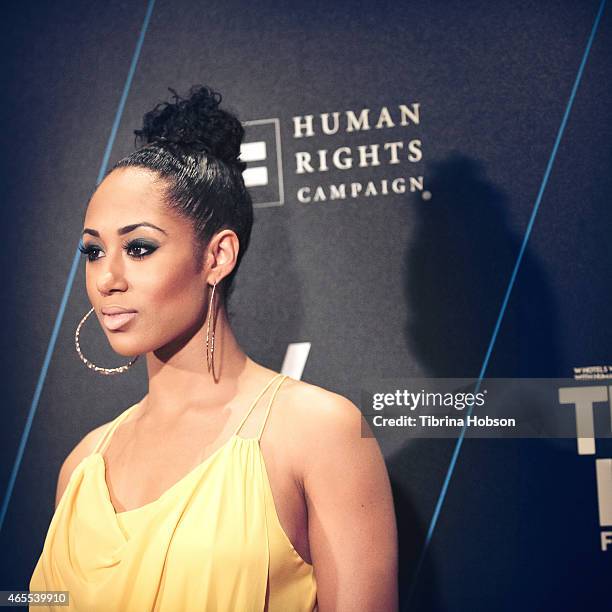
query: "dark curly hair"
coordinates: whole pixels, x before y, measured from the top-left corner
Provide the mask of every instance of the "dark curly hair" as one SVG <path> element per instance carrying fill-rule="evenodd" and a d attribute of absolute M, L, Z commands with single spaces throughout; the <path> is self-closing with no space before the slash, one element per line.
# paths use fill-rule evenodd
<path fill-rule="evenodd" d="M 246 166 L 239 158 L 244 129 L 235 115 L 219 107 L 222 98 L 221 94 L 204 85 L 193 85 L 186 99 L 182 99 L 173 88 L 168 88 L 174 98 L 174 103 L 162 102 L 144 115 L 142 129 L 134 131 L 137 150 L 117 162 L 109 171 L 123 167 L 141 167 L 154 171 L 166 182 L 165 199 L 168 205 L 190 221 L 194 230 L 196 259 L 200 264 L 204 251 L 213 235 L 222 229 L 231 229 L 238 235 L 239 251 L 234 269 L 222 280 L 217 289 L 225 307 L 233 286 L 233 281 L 249 243 L 253 221 L 253 208 L 251 198 L 245 186 L 242 173 Z"/>

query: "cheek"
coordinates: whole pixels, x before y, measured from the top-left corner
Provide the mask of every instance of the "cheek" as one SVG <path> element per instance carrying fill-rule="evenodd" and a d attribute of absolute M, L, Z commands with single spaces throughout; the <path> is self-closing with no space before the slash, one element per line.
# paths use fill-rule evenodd
<path fill-rule="evenodd" d="M 133 294 L 137 297 L 139 308 L 142 315 L 142 323 L 146 328 L 146 333 L 157 338 L 161 343 L 171 340 L 179 334 L 202 322 L 205 314 L 206 305 L 204 289 L 197 277 L 191 275 L 188 271 L 184 273 L 178 273 L 174 270 L 170 269 L 141 279 Z"/>
<path fill-rule="evenodd" d="M 100 302 L 100 295 L 97 287 L 95 271 L 92 271 L 90 267 L 87 267 L 85 274 L 86 289 L 87 295 L 92 306 L 98 307 Z"/>

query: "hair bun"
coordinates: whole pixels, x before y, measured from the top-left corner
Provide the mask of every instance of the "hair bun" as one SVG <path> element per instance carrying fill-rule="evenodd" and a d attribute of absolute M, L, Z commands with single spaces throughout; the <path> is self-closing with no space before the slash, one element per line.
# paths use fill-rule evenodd
<path fill-rule="evenodd" d="M 247 165 L 239 159 L 240 147 L 244 134 L 244 130 L 239 120 L 232 114 L 219 108 L 222 98 L 221 94 L 206 86 L 195 85 L 189 90 L 188 98 L 182 99 L 173 88 L 168 87 L 174 98 L 174 103 L 164 102 L 157 104 L 155 108 L 144 115 L 142 129 L 133 131 L 144 144 L 159 144 L 163 146 L 169 143 L 177 146 L 184 152 L 202 152 L 213 156 L 229 164 L 238 164 L 242 169 Z"/>

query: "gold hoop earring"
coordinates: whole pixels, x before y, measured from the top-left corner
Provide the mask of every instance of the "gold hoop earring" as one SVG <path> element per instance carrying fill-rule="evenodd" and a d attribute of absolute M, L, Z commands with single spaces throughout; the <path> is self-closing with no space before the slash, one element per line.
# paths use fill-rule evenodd
<path fill-rule="evenodd" d="M 214 281 L 213 287 L 209 304 L 207 319 L 206 346 L 207 366 L 209 373 L 212 369 L 214 375 L 214 344 L 215 332 L 214 332 L 216 317 L 212 318 L 213 308 L 213 300 L 217 281 Z M 211 317 L 213 320 L 213 325 L 212 334 L 210 333 L 211 321 Z M 210 346 L 210 354 L 209 351 L 209 344 Z"/>
<path fill-rule="evenodd" d="M 124 372 L 132 366 L 134 362 L 138 359 L 138 355 L 125 365 L 114 368 L 104 368 L 97 366 L 90 361 L 82 354 L 79 341 L 80 329 L 88 317 L 94 312 L 93 306 L 90 311 L 82 318 L 76 329 L 75 336 L 75 340 L 76 350 L 80 358 L 85 364 L 89 368 L 99 373 L 106 375 L 110 375 Z"/>

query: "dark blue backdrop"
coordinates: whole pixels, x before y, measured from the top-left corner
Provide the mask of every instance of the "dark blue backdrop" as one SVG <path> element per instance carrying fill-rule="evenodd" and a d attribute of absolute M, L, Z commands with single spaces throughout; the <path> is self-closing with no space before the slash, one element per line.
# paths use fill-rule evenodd
<path fill-rule="evenodd" d="M 2 361 L 4 398 L 0 476 L 3 500 L 1 589 L 26 589 L 51 517 L 58 468 L 67 453 L 85 433 L 142 397 L 146 381 L 142 364 L 112 381 L 86 370 L 76 356 L 72 335 L 87 308 L 82 267 L 65 295 L 87 199 L 95 185 L 109 142 L 111 162 L 129 152 L 143 113 L 169 95 L 168 85 L 183 93 L 195 82 L 214 86 L 243 121 L 277 120 L 248 130 L 252 140 L 267 142 L 268 186 L 253 187 L 258 204 L 252 242 L 238 278 L 231 309 L 236 332 L 249 356 L 279 370 L 289 343 L 312 343 L 302 378 L 359 401 L 362 380 L 416 376 L 477 377 L 486 361 L 487 377 L 572 377 L 574 367 L 611 363 L 610 271 L 612 101 L 610 63 L 612 25 L 608 8 L 598 1 L 511 1 L 313 2 L 308 3 L 159 1 L 155 3 L 111 1 L 2 3 L 1 36 L 3 74 L 1 164 L 3 190 L 1 255 L 4 266 Z M 402 608 L 420 611 L 559 610 L 607 610 L 612 553 L 600 551 L 594 456 L 577 455 L 575 440 L 466 440 L 462 446 L 418 578 L 414 574 L 454 450 L 454 440 L 421 440 L 391 450 L 381 439 L 393 485 L 400 531 L 400 583 Z M 320 114 L 370 109 L 374 118 L 386 106 L 396 119 L 399 104 L 419 106 L 419 122 L 326 135 L 320 130 Z M 298 198 L 299 188 L 391 180 L 397 177 L 417 177 L 413 191 L 305 203 Z M 354 155 L 353 166 L 298 174 L 295 155 L 345 147 Z M 86 341 L 92 360 L 110 366 L 119 363 L 93 326 Z M 381 165 L 358 167 L 358 146 L 380 145 Z M 314 136 L 295 138 L 294 118 L 313 114 Z M 391 163 L 382 146 L 392 141 L 406 144 L 397 164 Z M 497 335 L 494 331 L 519 253 L 521 260 Z M 596 457 L 612 457 L 612 447 L 600 440 Z M 409 159 L 407 147 L 416 140 L 422 155 Z"/>

